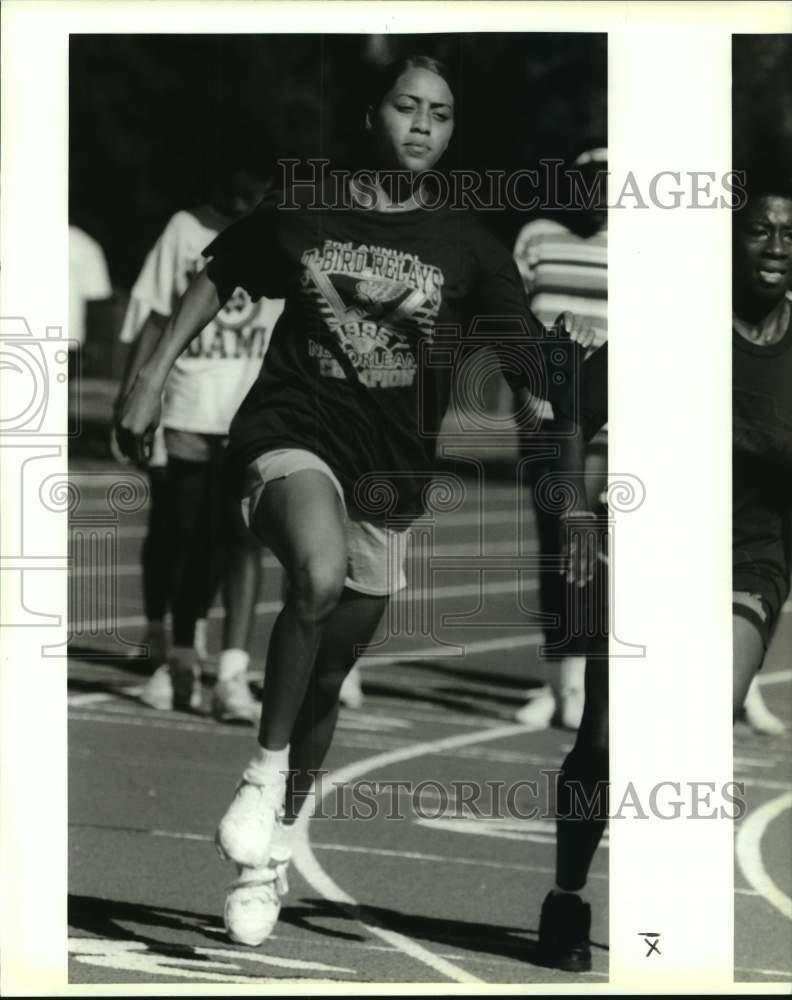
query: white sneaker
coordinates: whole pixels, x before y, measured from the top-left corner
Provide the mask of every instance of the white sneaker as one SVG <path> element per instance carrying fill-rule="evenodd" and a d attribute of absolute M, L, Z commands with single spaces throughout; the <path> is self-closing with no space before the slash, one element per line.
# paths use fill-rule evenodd
<path fill-rule="evenodd" d="M 172 685 L 169 665 L 166 663 L 159 666 L 139 691 L 138 696 L 141 702 L 149 707 L 162 711 L 169 711 L 173 709 L 173 685 Z"/>
<path fill-rule="evenodd" d="M 746 722 L 755 732 L 768 735 L 782 735 L 787 731 L 784 722 L 772 713 L 764 702 L 760 687 L 754 677 L 749 687 L 743 706 L 743 714 Z"/>
<path fill-rule="evenodd" d="M 575 731 L 579 729 L 582 719 L 584 704 L 584 691 L 580 689 L 572 689 L 559 692 L 559 708 L 557 720 L 562 728 Z"/>
<path fill-rule="evenodd" d="M 212 713 L 218 721 L 227 722 L 240 722 L 255 724 L 259 719 L 261 711 L 261 706 L 251 693 L 245 671 L 224 679 L 218 679 L 214 691 L 212 701 Z"/>
<path fill-rule="evenodd" d="M 261 868 L 268 862 L 276 825 L 284 815 L 285 779 L 283 775 L 278 774 L 263 784 L 250 782 L 244 775 L 237 786 L 231 804 L 219 824 L 215 838 L 217 849 L 221 857 L 235 862 L 242 867 Z"/>
<path fill-rule="evenodd" d="M 350 709 L 360 709 L 363 704 L 363 696 L 360 671 L 358 666 L 353 666 L 345 678 L 340 689 L 339 698 L 341 704 Z"/>
<path fill-rule="evenodd" d="M 545 687 L 515 713 L 515 720 L 530 729 L 537 731 L 549 728 L 555 712 L 556 704 L 552 691 Z"/>
<path fill-rule="evenodd" d="M 224 922 L 231 940 L 236 943 L 252 947 L 259 946 L 270 936 L 276 925 L 284 896 L 288 893 L 287 860 L 268 865 L 262 868 L 240 868 L 239 878 L 232 886 L 224 906 Z"/>

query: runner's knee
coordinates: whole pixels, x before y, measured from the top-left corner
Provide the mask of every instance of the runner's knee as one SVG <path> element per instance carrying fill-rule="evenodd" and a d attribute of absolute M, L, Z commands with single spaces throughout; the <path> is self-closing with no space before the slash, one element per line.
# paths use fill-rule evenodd
<path fill-rule="evenodd" d="M 290 598 L 294 603 L 301 619 L 313 623 L 323 622 L 337 606 L 343 590 L 346 573 L 346 565 L 340 560 L 324 553 L 319 555 L 312 555 L 302 558 L 291 574 Z"/>

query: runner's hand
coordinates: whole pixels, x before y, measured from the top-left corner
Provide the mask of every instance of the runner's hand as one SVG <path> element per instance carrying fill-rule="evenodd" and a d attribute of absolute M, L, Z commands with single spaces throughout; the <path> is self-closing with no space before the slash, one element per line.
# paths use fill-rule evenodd
<path fill-rule="evenodd" d="M 581 348 L 587 349 L 593 346 L 596 336 L 596 331 L 590 321 L 569 311 L 560 314 L 556 321 L 556 326 L 562 326 L 569 335 L 571 339 L 579 344 Z"/>
<path fill-rule="evenodd" d="M 129 458 L 122 452 L 119 446 L 116 427 L 114 417 L 114 422 L 110 430 L 109 437 L 109 449 L 112 456 L 115 461 L 120 464 L 126 464 L 129 462 Z"/>
<path fill-rule="evenodd" d="M 599 554 L 600 540 L 600 530 L 597 525 L 596 515 L 589 511 L 577 510 L 562 516 L 560 520 L 561 536 L 561 548 L 563 556 L 563 563 L 560 573 L 565 576 L 566 582 L 581 588 L 587 586 L 593 578 Z"/>
<path fill-rule="evenodd" d="M 161 386 L 144 378 L 139 374 L 129 391 L 119 404 L 116 417 L 116 435 L 120 451 L 137 464 L 143 466 L 147 465 L 151 456 L 154 433 L 161 419 Z"/>

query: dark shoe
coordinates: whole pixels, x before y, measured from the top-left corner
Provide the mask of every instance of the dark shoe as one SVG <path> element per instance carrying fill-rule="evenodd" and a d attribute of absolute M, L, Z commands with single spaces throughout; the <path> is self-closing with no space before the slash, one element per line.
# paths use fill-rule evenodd
<path fill-rule="evenodd" d="M 568 972 L 586 972 L 591 970 L 592 963 L 589 939 L 591 922 L 591 907 L 578 896 L 573 894 L 549 892 L 542 905 L 539 933 L 539 949 L 543 964 Z"/>

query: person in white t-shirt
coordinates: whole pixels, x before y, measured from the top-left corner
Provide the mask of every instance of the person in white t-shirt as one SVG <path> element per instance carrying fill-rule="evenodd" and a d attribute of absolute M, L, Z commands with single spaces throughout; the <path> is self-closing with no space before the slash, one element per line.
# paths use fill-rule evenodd
<path fill-rule="evenodd" d="M 70 362 L 84 344 L 86 336 L 86 310 L 88 302 L 107 299 L 113 295 L 106 259 L 102 248 L 98 242 L 77 226 L 69 225 L 69 340 Z"/>
<path fill-rule="evenodd" d="M 260 708 L 248 686 L 249 643 L 260 579 L 261 549 L 227 498 L 224 458 L 230 421 L 257 376 L 276 320 L 284 307 L 282 301 L 263 298 L 255 302 L 239 289 L 212 322 L 189 344 L 175 364 L 164 390 L 162 423 L 167 461 L 165 500 L 168 526 L 169 598 L 173 622 L 173 643 L 166 663 L 159 665 L 141 691 L 143 702 L 158 709 L 196 709 L 201 705 L 200 648 L 196 650 L 196 624 L 210 603 L 218 583 L 221 579 L 226 613 L 217 682 L 212 701 L 213 714 L 223 721 L 256 722 Z M 254 207 L 269 186 L 267 172 L 246 163 L 229 165 L 220 178 L 211 203 L 173 215 L 148 256 L 133 291 L 120 339 L 135 342 L 118 398 L 122 398 L 160 337 L 171 312 L 204 262 L 201 251 L 228 225 Z"/>

